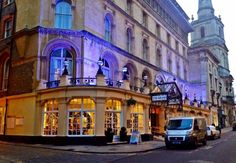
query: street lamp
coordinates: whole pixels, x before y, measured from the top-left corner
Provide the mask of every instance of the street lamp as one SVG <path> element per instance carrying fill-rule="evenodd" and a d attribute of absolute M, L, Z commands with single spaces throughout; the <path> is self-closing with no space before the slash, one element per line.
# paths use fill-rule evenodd
<path fill-rule="evenodd" d="M 143 77 L 144 82 L 144 86 L 147 86 L 147 81 L 148 77 L 149 76 L 145 75 Z"/>
<path fill-rule="evenodd" d="M 98 62 L 97 63 L 99 67 L 98 72 L 97 70 L 97 75 L 104 75 L 102 70 L 103 62 L 101 58 L 101 57 L 100 55 Z"/>
<path fill-rule="evenodd" d="M 62 75 L 68 75 L 69 74 L 67 69 L 68 63 L 67 57 L 66 59 L 65 57 L 64 64 L 64 69 Z"/>
<path fill-rule="evenodd" d="M 122 80 L 128 80 L 127 74 L 128 70 L 129 69 L 125 66 L 122 68 L 123 76 Z"/>

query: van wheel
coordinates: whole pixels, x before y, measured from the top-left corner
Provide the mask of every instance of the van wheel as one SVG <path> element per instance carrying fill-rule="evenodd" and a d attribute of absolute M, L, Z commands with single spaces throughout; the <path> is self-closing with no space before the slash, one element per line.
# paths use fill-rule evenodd
<path fill-rule="evenodd" d="M 170 149 L 171 147 L 171 145 L 170 144 L 166 144 L 166 149 Z"/>
<path fill-rule="evenodd" d="M 198 144 L 196 139 L 195 139 L 192 145 L 192 148 L 195 149 L 197 148 L 197 144 Z"/>

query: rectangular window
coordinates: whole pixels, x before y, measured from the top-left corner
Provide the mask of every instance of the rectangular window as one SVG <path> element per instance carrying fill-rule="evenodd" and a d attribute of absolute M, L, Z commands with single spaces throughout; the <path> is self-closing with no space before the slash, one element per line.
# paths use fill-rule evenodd
<path fill-rule="evenodd" d="M 147 15 L 144 11 L 143 14 L 143 24 L 147 29 L 148 25 L 146 24 L 148 24 L 147 19 Z"/>
<path fill-rule="evenodd" d="M 12 20 L 9 20 L 5 22 L 4 31 L 4 38 L 10 37 L 12 34 Z"/>
<path fill-rule="evenodd" d="M 178 53 L 179 51 L 179 42 L 177 41 L 175 41 L 175 49 Z"/>
<path fill-rule="evenodd" d="M 210 86 L 212 89 L 213 82 L 212 78 L 212 74 L 209 74 L 210 82 Z"/>
<path fill-rule="evenodd" d="M 185 58 L 186 54 L 186 49 L 187 48 L 183 47 L 183 55 Z"/>
<path fill-rule="evenodd" d="M 132 0 L 127 0 L 127 12 L 130 16 L 132 13 Z"/>
<path fill-rule="evenodd" d="M 159 24 L 156 24 L 156 33 L 157 37 L 160 37 L 160 31 L 161 29 Z"/>
<path fill-rule="evenodd" d="M 171 45 L 171 37 L 169 33 L 167 33 L 167 41 L 168 45 L 172 46 Z"/>
<path fill-rule="evenodd" d="M 4 5 L 6 6 L 14 2 L 14 0 L 4 0 Z"/>

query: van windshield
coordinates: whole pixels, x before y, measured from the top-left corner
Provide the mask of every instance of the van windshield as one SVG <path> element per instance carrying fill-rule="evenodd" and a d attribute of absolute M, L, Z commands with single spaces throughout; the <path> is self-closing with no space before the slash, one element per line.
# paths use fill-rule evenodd
<path fill-rule="evenodd" d="M 177 119 L 175 120 L 170 120 L 167 127 L 168 130 L 184 130 L 191 129 L 192 127 L 193 120 L 191 119 Z"/>

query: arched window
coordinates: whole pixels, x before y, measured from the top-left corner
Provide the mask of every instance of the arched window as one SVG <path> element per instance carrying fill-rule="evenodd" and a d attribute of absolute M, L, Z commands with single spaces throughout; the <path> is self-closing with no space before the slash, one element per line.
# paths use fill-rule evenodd
<path fill-rule="evenodd" d="M 204 38 L 205 36 L 205 28 L 203 27 L 202 26 L 200 30 L 201 34 L 201 38 Z"/>
<path fill-rule="evenodd" d="M 54 24 L 55 28 L 71 29 L 72 25 L 72 15 L 71 4 L 66 1 L 62 0 L 63 1 L 59 1 L 56 5 L 55 12 L 55 20 Z"/>
<path fill-rule="evenodd" d="M 113 41 L 112 40 L 112 16 L 110 14 L 106 14 L 105 19 L 105 40 L 109 42 Z"/>
<path fill-rule="evenodd" d="M 68 135 L 94 135 L 95 133 L 95 103 L 92 99 L 88 98 L 75 98 L 70 101 L 68 113 Z"/>
<path fill-rule="evenodd" d="M 60 48 L 53 51 L 50 57 L 50 70 L 49 77 L 50 81 L 60 80 L 59 79 L 59 78 L 62 74 L 65 68 L 67 69 L 69 75 L 71 76 L 73 72 L 73 69 L 72 56 L 68 50 L 64 48 Z"/>
<path fill-rule="evenodd" d="M 106 79 L 109 79 L 110 77 L 110 68 L 108 63 L 107 60 L 103 59 L 102 58 L 103 63 L 103 67 L 102 68 L 103 74 L 104 74 Z"/>
<path fill-rule="evenodd" d="M 148 61 L 148 43 L 146 39 L 144 39 L 143 42 L 143 59 L 147 61 Z"/>
<path fill-rule="evenodd" d="M 127 50 L 130 54 L 132 51 L 132 31 L 129 27 L 127 30 L 127 35 L 126 33 L 127 37 Z"/>
<path fill-rule="evenodd" d="M 121 102 L 118 100 L 107 100 L 106 102 L 105 119 L 105 131 L 106 131 L 110 128 L 115 133 L 113 134 L 118 135 L 120 130 L 121 124 Z"/>
<path fill-rule="evenodd" d="M 4 66 L 3 79 L 3 87 L 2 85 L 3 90 L 7 90 L 8 83 L 9 71 L 10 62 L 8 58 L 5 62 Z"/>
<path fill-rule="evenodd" d="M 53 100 L 49 101 L 44 104 L 43 117 L 44 118 L 43 125 L 43 135 L 57 135 L 58 133 L 58 120 L 59 116 L 58 107 L 58 102 L 56 100 Z"/>
<path fill-rule="evenodd" d="M 162 65 L 162 59 L 161 50 L 159 49 L 157 49 L 156 54 L 156 63 L 157 67 L 161 67 Z"/>

